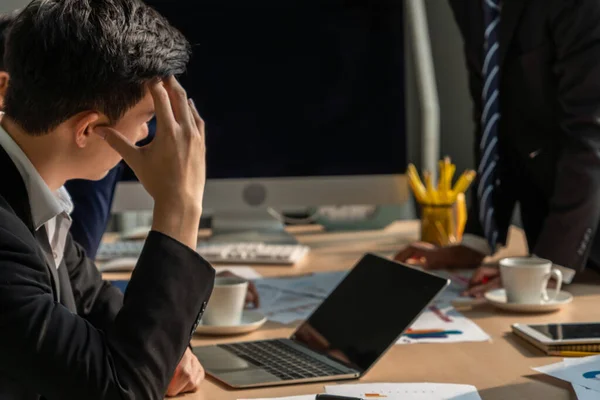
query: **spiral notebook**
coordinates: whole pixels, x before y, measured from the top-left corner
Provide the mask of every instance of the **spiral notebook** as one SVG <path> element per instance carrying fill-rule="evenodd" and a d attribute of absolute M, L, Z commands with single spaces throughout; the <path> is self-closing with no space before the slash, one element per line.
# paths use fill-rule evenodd
<path fill-rule="evenodd" d="M 581 335 L 577 338 L 578 343 L 572 343 L 572 340 L 565 338 L 547 338 L 551 340 L 540 340 L 532 334 L 528 334 L 527 330 L 517 328 L 519 324 L 515 324 L 512 328 L 513 333 L 517 336 L 543 351 L 548 355 L 552 355 L 556 356 L 561 355 L 565 352 L 598 353 L 600 353 L 600 347 L 599 338 L 596 333 L 589 332 L 589 336 Z M 562 326 L 568 326 L 568 325 L 581 327 L 592 326 L 596 326 L 599 324 L 595 323 L 593 324 L 566 324 Z"/>

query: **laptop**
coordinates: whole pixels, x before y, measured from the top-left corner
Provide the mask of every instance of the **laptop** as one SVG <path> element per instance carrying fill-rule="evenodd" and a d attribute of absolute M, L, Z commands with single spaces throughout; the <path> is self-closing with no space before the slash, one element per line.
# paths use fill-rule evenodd
<path fill-rule="evenodd" d="M 385 353 L 449 283 L 447 279 L 371 254 L 366 254 L 306 321 L 302 323 L 289 338 L 276 339 L 194 347 L 193 351 L 209 376 L 233 388 L 243 388 L 359 378 L 368 372 Z"/>

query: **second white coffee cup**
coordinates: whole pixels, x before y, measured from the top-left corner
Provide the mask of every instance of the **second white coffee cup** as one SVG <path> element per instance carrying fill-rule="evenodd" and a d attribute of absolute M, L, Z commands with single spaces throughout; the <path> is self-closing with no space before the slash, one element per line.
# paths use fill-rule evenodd
<path fill-rule="evenodd" d="M 215 280 L 214 288 L 208 304 L 202 318 L 203 325 L 224 326 L 234 326 L 240 324 L 242 315 L 244 308 L 246 295 L 248 287 L 248 281 L 244 279 L 236 277 L 217 277 Z"/>
<path fill-rule="evenodd" d="M 562 274 L 560 270 L 552 267 L 552 262 L 548 260 L 532 257 L 513 257 L 500 260 L 500 270 L 502 283 L 505 289 L 508 303 L 529 304 L 540 304 L 549 302 L 557 298 L 562 285 Z M 551 277 L 555 277 L 556 281 L 556 288 L 550 297 L 548 294 L 547 287 Z"/>

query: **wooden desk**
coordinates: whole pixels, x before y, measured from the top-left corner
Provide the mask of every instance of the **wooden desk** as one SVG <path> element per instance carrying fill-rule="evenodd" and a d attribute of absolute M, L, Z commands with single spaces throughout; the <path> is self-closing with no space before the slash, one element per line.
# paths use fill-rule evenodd
<path fill-rule="evenodd" d="M 597 284 L 572 284 L 567 289 L 577 296 L 573 303 L 560 312 L 542 315 L 513 314 L 498 311 L 486 305 L 460 310 L 467 316 L 472 319 L 493 338 L 491 343 L 424 344 L 394 346 L 360 382 L 430 382 L 469 384 L 477 386 L 483 400 L 507 400 L 532 399 L 557 400 L 576 399 L 569 384 L 535 373 L 531 368 L 556 362 L 561 359 L 546 356 L 510 335 L 510 325 L 515 322 L 530 323 L 600 321 L 600 289 L 598 276 L 592 273 L 582 278 L 593 281 Z M 301 264 L 293 268 L 277 267 L 261 267 L 255 268 L 264 276 L 299 274 L 315 271 L 340 270 L 350 268 L 367 251 L 390 255 L 404 244 L 417 238 L 418 223 L 412 222 L 399 222 L 376 234 L 366 232 L 335 234 L 304 234 L 297 232 L 300 241 L 311 245 L 312 251 Z M 203 384 L 199 392 L 181 397 L 192 400 L 232 400 L 242 398 L 278 397 L 322 392 L 324 383 L 256 389 L 241 391 L 227 389 L 208 378 Z M 289 336 L 295 327 L 268 322 L 261 330 L 246 336 L 217 340 L 196 336 L 192 344 L 199 345 L 221 342 L 270 338 Z M 522 255 L 527 253 L 522 232 L 512 228 L 509 245 L 497 256 Z M 341 383 L 350 383 L 359 381 L 347 381 Z"/>

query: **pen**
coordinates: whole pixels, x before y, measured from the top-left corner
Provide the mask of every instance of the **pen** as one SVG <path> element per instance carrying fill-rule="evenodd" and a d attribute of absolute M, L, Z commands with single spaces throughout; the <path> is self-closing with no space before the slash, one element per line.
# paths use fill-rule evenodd
<path fill-rule="evenodd" d="M 432 329 L 414 330 L 409 328 L 409 329 L 406 330 L 405 334 L 423 334 L 440 333 L 445 331 L 442 329 Z"/>
<path fill-rule="evenodd" d="M 363 399 L 355 397 L 340 396 L 336 395 L 324 394 L 318 394 L 315 399 L 318 400 L 363 400 Z"/>
<path fill-rule="evenodd" d="M 444 338 L 448 336 L 449 335 L 458 335 L 462 334 L 462 331 L 454 330 L 450 330 L 448 331 L 435 332 L 427 333 L 408 333 L 404 334 L 404 336 L 415 339 L 432 338 Z"/>

